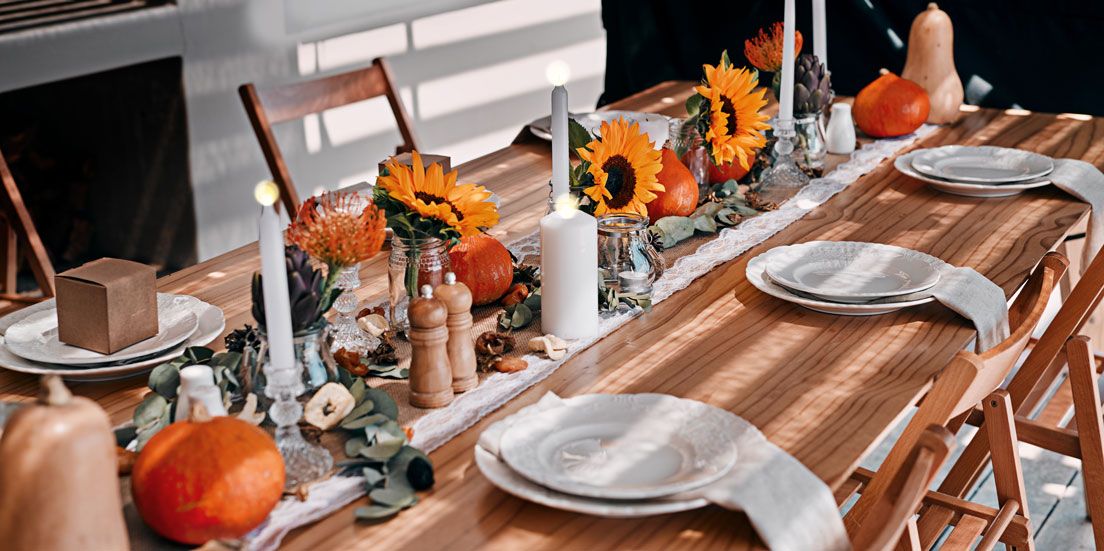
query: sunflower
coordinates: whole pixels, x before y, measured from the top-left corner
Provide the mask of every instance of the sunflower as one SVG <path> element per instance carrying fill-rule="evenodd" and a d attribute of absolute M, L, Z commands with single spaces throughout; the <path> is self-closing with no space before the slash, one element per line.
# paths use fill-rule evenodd
<path fill-rule="evenodd" d="M 769 72 L 777 72 L 781 70 L 782 60 L 784 23 L 776 22 L 771 27 L 769 32 L 765 29 L 760 29 L 757 36 L 745 41 L 744 54 L 748 61 L 755 67 L 762 71 Z M 796 59 L 803 45 L 803 38 L 800 32 L 795 30 L 795 43 L 794 54 Z"/>
<path fill-rule="evenodd" d="M 464 236 L 479 234 L 481 228 L 488 228 L 498 223 L 499 217 L 495 204 L 487 200 L 493 195 L 482 186 L 471 184 L 457 184 L 457 170 L 445 174 L 440 163 L 432 163 L 427 169 L 423 166 L 419 152 L 413 151 L 411 166 L 404 165 L 393 158 L 386 162 L 388 174 L 380 176 L 377 181 L 377 187 L 386 192 L 389 197 L 399 202 L 411 213 L 421 218 L 440 222 Z"/>
<path fill-rule="evenodd" d="M 767 103 L 764 89 L 756 89 L 758 82 L 758 73 L 744 68 L 734 68 L 727 60 L 724 54 L 718 66 L 704 65 L 705 79 L 703 84 L 696 87 L 697 93 L 709 103 L 708 119 L 703 112 L 703 118 L 707 128 L 705 138 L 714 162 L 718 166 L 730 163 L 736 158 L 742 168 L 749 169 L 749 159 L 754 156 L 754 151 L 764 146 L 766 141 L 762 131 L 771 128 L 766 122 L 769 117 L 759 112 Z"/>
<path fill-rule="evenodd" d="M 595 204 L 595 215 L 631 212 L 647 217 L 646 204 L 656 198 L 655 192 L 666 190 L 658 181 L 656 175 L 662 168 L 660 151 L 655 150 L 647 135 L 641 132 L 636 121 L 630 125 L 621 117 L 611 123 L 603 121 L 600 131 L 601 139 L 596 139 L 577 151 L 581 159 L 590 163 L 587 171 L 593 178 L 593 185 L 583 191 Z"/>

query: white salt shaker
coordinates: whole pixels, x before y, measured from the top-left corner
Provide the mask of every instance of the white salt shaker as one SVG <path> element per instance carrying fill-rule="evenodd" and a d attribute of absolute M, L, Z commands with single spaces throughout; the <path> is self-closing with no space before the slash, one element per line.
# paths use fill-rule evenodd
<path fill-rule="evenodd" d="M 831 117 L 826 132 L 826 145 L 828 153 L 837 154 L 850 154 L 855 150 L 856 142 L 856 137 L 854 125 L 851 114 L 851 105 L 844 103 L 834 103 L 831 108 Z"/>
<path fill-rule="evenodd" d="M 181 369 L 175 420 L 180 421 L 188 418 L 190 414 L 191 402 L 198 402 L 204 405 L 211 416 L 226 416 L 227 412 L 223 403 L 221 392 L 214 383 L 214 377 L 212 369 L 208 366 L 202 365 L 191 365 Z"/>

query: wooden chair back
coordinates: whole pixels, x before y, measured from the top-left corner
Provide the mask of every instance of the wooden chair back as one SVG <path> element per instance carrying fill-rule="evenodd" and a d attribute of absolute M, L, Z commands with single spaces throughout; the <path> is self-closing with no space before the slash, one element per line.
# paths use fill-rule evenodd
<path fill-rule="evenodd" d="M 1050 296 L 1068 266 L 1068 261 L 1059 253 L 1048 253 L 1027 281 L 1010 310 L 1011 335 L 993 348 L 981 354 L 965 351 L 959 352 L 937 378 L 912 419 L 853 508 L 847 514 L 845 522 L 851 534 L 855 534 L 868 515 L 871 507 L 881 499 L 888 488 L 892 474 L 900 469 L 925 430 L 929 425 L 948 426 L 955 432 L 962 424 L 953 422 L 956 418 L 968 413 L 1000 387 L 1026 346 L 1045 309 Z"/>
<path fill-rule="evenodd" d="M 19 263 L 19 249 L 21 248 L 44 298 L 55 296 L 54 281 L 55 270 L 28 211 L 11 172 L 1 151 L 0 153 L 0 184 L 3 188 L 0 194 L 0 261 L 3 265 L 0 275 L 0 298 L 22 302 L 27 301 L 20 297 L 16 288 Z"/>
<path fill-rule="evenodd" d="M 931 425 L 922 432 L 917 442 L 904 462 L 896 472 L 889 474 L 889 481 L 885 493 L 872 505 L 862 526 L 852 539 L 853 548 L 859 551 L 887 551 L 894 548 L 908 527 L 910 520 L 917 510 L 931 483 L 955 444 L 954 436 L 943 426 Z"/>
<path fill-rule="evenodd" d="M 294 184 L 272 130 L 272 125 L 298 119 L 338 107 L 386 95 L 404 143 L 396 147 L 396 154 L 411 151 L 418 148 L 411 120 L 395 87 L 389 66 L 383 58 L 376 58 L 369 67 L 335 75 L 261 90 L 251 83 L 239 87 L 239 93 L 274 180 L 280 188 L 282 203 L 291 218 L 295 217 L 300 201 Z"/>

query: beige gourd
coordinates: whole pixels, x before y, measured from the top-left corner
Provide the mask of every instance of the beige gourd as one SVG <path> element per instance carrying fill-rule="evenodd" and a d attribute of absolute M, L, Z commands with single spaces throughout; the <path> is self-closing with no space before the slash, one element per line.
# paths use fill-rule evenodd
<path fill-rule="evenodd" d="M 955 68 L 953 52 L 953 27 L 950 17 L 934 3 L 930 3 L 927 8 L 915 18 L 910 31 L 906 63 L 901 76 L 917 83 L 927 91 L 931 106 L 927 122 L 937 124 L 953 122 L 959 115 L 964 96 L 963 86 Z"/>
<path fill-rule="evenodd" d="M 42 390 L 37 403 L 20 409 L 11 416 L 0 440 L 0 545 L 4 549 L 45 551 L 80 549 L 124 550 L 129 548 L 119 489 L 115 443 L 108 416 L 96 403 L 87 398 L 73 396 L 56 375 L 42 378 Z"/>

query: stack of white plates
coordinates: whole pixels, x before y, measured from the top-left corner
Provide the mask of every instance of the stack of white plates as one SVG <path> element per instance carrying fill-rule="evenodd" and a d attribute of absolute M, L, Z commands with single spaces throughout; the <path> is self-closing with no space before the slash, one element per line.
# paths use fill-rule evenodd
<path fill-rule="evenodd" d="M 843 315 L 861 316 L 882 314 L 933 301 L 933 297 L 928 292 L 938 283 L 940 270 L 945 265 L 942 261 L 924 253 L 890 245 L 856 242 L 814 241 L 796 245 L 776 247 L 752 259 L 745 270 L 748 280 L 765 293 L 819 312 Z"/>
<path fill-rule="evenodd" d="M 737 433 L 737 418 L 729 412 L 699 402 L 660 394 L 610 395 L 595 394 L 571 398 L 554 407 L 538 411 L 524 411 L 503 422 L 509 424 L 498 440 L 498 454 L 481 446 L 476 446 L 476 462 L 483 474 L 499 488 L 518 497 L 563 510 L 608 517 L 627 518 L 683 511 L 703 507 L 708 503 L 700 494 L 705 487 L 725 476 L 736 463 L 737 451 L 733 438 Z"/>
<path fill-rule="evenodd" d="M 578 123 L 592 135 L 600 136 L 600 127 L 603 122 L 611 122 L 619 118 L 624 118 L 629 124 L 638 123 L 642 132 L 647 134 L 656 149 L 661 149 L 668 139 L 670 118 L 661 114 L 629 111 L 608 110 L 589 113 L 570 114 L 570 117 Z M 551 117 L 549 116 L 534 121 L 527 126 L 535 136 L 545 140 L 551 140 Z"/>
<path fill-rule="evenodd" d="M 207 345 L 221 333 L 225 326 L 225 317 L 221 309 L 190 296 L 158 293 L 158 308 L 159 330 L 156 335 L 111 354 L 102 354 L 63 343 L 58 339 L 56 302 L 51 299 L 12 313 L 0 319 L 0 367 L 19 372 L 39 375 L 56 374 L 68 380 L 109 380 L 138 375 L 179 356 L 186 347 Z"/>
<path fill-rule="evenodd" d="M 1052 182 L 1046 177 L 1054 170 L 1054 161 L 1049 157 L 1028 151 L 992 146 L 965 146 L 952 145 L 929 149 L 920 149 L 899 157 L 895 161 L 895 166 L 900 172 L 930 184 L 934 188 L 947 193 L 973 197 L 1002 197 L 1014 195 L 1026 190 L 1047 185 Z"/>

